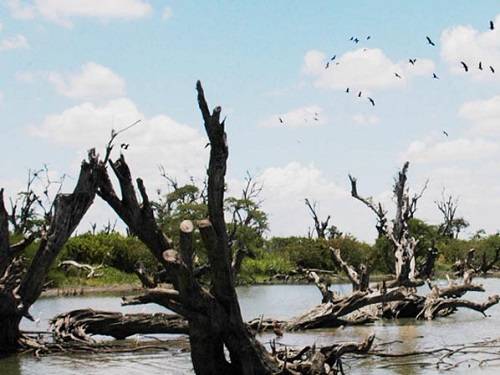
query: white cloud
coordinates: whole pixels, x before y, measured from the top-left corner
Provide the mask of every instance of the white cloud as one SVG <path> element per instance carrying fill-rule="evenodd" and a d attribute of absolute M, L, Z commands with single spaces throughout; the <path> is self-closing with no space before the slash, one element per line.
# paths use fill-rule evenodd
<path fill-rule="evenodd" d="M 374 115 L 357 114 L 353 116 L 352 115 L 352 119 L 356 124 L 363 125 L 375 125 L 379 123 L 380 123 L 380 119 L 378 116 Z"/>
<path fill-rule="evenodd" d="M 3 38 L 0 42 L 0 51 L 4 51 L 18 49 L 27 49 L 29 48 L 29 44 L 25 36 L 19 34 L 14 36 Z"/>
<path fill-rule="evenodd" d="M 431 139 L 423 141 L 415 141 L 411 143 L 405 153 L 402 155 L 401 160 L 408 160 L 419 163 L 427 163 L 450 162 L 478 160 L 488 158 L 497 153 L 499 149 L 498 143 L 487 141 L 480 139 L 471 139 L 461 138 L 456 140 L 439 141 Z"/>
<path fill-rule="evenodd" d="M 285 113 L 270 116 L 270 117 L 259 123 L 259 126 L 264 127 L 290 127 L 294 128 L 305 127 L 315 127 L 324 124 L 327 120 L 323 114 L 323 110 L 320 106 L 314 105 L 301 107 Z M 283 122 L 281 124 L 280 118 Z"/>
<path fill-rule="evenodd" d="M 347 52 L 332 62 L 331 61 L 328 69 L 325 68 L 328 58 L 323 52 L 315 50 L 311 50 L 306 53 L 304 60 L 303 72 L 312 77 L 313 83 L 316 87 L 323 88 L 344 90 L 348 87 L 352 89 L 381 89 L 402 87 L 407 83 L 408 79 L 414 76 L 431 75 L 434 70 L 434 64 L 432 60 L 418 58 L 414 65 L 409 64 L 408 61 L 394 62 L 389 59 L 381 49 L 367 48 L 369 49 L 359 49 Z M 398 73 L 402 78 L 397 78 L 394 73 Z"/>
<path fill-rule="evenodd" d="M 88 100 L 95 100 L 119 97 L 125 95 L 125 81 L 110 69 L 104 66 L 92 62 L 88 62 L 82 66 L 81 71 L 77 73 L 64 75 L 53 72 L 49 74 L 49 80 L 54 86 L 59 93 L 70 98 Z"/>
<path fill-rule="evenodd" d="M 47 139 L 55 143 L 61 144 L 74 149 L 79 152 L 78 161 L 82 156 L 84 151 L 90 147 L 97 146 L 103 147 L 109 138 L 111 128 L 118 130 L 142 118 L 141 123 L 120 135 L 117 141 L 118 146 L 121 142 L 130 144 L 128 150 L 124 151 L 134 174 L 143 177 L 148 186 L 158 187 L 160 183 L 160 178 L 158 170 L 159 164 L 164 165 L 169 174 L 181 178 L 186 178 L 192 175 L 196 177 L 204 175 L 208 149 L 204 148 L 206 140 L 199 131 L 177 122 L 166 115 L 159 115 L 149 118 L 145 117 L 131 100 L 126 98 L 120 98 L 99 106 L 91 103 L 86 103 L 72 107 L 58 114 L 47 116 L 42 123 L 29 129 L 31 135 Z"/>
<path fill-rule="evenodd" d="M 147 1 L 141 0 L 38 0 L 34 0 L 24 3 L 19 0 L 7 0 L 7 4 L 13 17 L 23 19 L 30 19 L 39 16 L 51 21 L 67 26 L 71 26 L 70 18 L 79 17 L 96 18 L 105 20 L 112 19 L 132 19 L 144 17 L 148 15 L 152 12 L 152 7 Z"/>
<path fill-rule="evenodd" d="M 482 32 L 469 25 L 461 25 L 446 29 L 441 33 L 441 57 L 448 63 L 450 70 L 454 73 L 467 75 L 479 80 L 490 80 L 494 79 L 499 80 L 500 66 L 500 27 L 500 14 L 496 16 L 495 22 L 497 26 L 494 30 L 487 29 L 487 22 L 485 26 L 486 31 Z M 467 74 L 459 62 L 463 61 L 469 66 L 469 71 Z M 489 69 L 490 64 L 498 71 L 494 75 Z M 484 69 L 479 71 L 478 67 L 480 60 Z"/>
<path fill-rule="evenodd" d="M 162 15 L 162 19 L 165 20 L 169 19 L 171 18 L 173 14 L 172 9 L 168 6 L 166 6 L 163 10 Z"/>
<path fill-rule="evenodd" d="M 479 100 L 467 102 L 462 105 L 459 111 L 459 116 L 468 120 L 472 123 L 473 126 L 471 131 L 472 133 L 500 135 L 500 95 L 498 95 L 486 100 Z"/>

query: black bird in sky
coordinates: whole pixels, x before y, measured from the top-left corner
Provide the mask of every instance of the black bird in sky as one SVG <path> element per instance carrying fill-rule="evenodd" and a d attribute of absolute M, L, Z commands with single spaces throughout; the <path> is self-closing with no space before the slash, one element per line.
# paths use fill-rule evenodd
<path fill-rule="evenodd" d="M 416 58 L 412 59 L 410 57 L 409 62 L 410 64 L 414 65 L 416 61 Z"/>
<path fill-rule="evenodd" d="M 354 41 L 356 44 L 359 43 L 359 39 L 357 38 L 355 38 Z"/>
<path fill-rule="evenodd" d="M 359 97 L 361 97 L 362 93 L 363 92 L 359 91 L 358 96 Z"/>
<path fill-rule="evenodd" d="M 439 79 L 439 77 L 435 74 L 437 73 L 433 73 L 433 78 L 435 79 Z"/>
<path fill-rule="evenodd" d="M 431 40 L 429 36 L 426 36 L 427 41 L 430 45 L 435 46 L 435 43 Z"/>
<path fill-rule="evenodd" d="M 330 64 L 330 62 L 328 61 L 325 66 L 325 69 L 328 69 Z"/>
<path fill-rule="evenodd" d="M 495 73 L 495 69 L 491 66 L 489 66 L 490 69 L 492 73 Z"/>
<path fill-rule="evenodd" d="M 350 41 L 353 41 L 354 39 L 353 35 L 350 39 Z"/>
<path fill-rule="evenodd" d="M 479 68 L 479 70 L 483 70 L 482 63 L 483 62 L 479 62 L 478 70 Z"/>
<path fill-rule="evenodd" d="M 494 30 L 495 26 L 494 28 L 494 23 L 491 19 L 490 22 L 490 30 Z"/>
<path fill-rule="evenodd" d="M 467 71 L 468 73 L 468 68 L 467 64 L 463 61 L 460 62 L 463 67 L 466 73 Z"/>
<path fill-rule="evenodd" d="M 349 93 L 350 90 L 349 87 L 347 87 L 345 92 L 348 93 Z"/>
<path fill-rule="evenodd" d="M 280 123 L 284 125 L 285 124 L 284 121 L 280 116 L 279 119 Z"/>
<path fill-rule="evenodd" d="M 336 55 L 333 55 L 330 59 L 330 61 L 334 61 L 336 57 Z"/>
<path fill-rule="evenodd" d="M 370 40 L 371 38 L 371 36 L 367 36 L 366 40 Z"/>
<path fill-rule="evenodd" d="M 123 143 L 119 146 L 123 149 L 126 150 L 127 150 L 129 146 L 129 144 Z"/>
<path fill-rule="evenodd" d="M 400 79 L 402 78 L 398 73 L 394 73 L 395 76 Z"/>
<path fill-rule="evenodd" d="M 444 130 L 442 131 L 445 136 L 447 137 L 450 135 Z"/>
<path fill-rule="evenodd" d="M 370 97 L 368 97 L 368 99 L 372 105 L 373 106 L 375 106 L 375 101 Z"/>

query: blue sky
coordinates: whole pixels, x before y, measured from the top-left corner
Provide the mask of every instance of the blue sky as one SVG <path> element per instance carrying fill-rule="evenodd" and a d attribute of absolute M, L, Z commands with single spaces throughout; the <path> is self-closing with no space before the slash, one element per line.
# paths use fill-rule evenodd
<path fill-rule="evenodd" d="M 360 191 L 390 205 L 390 190 L 393 176 L 406 158 L 411 161 L 410 180 L 417 189 L 429 178 L 430 186 L 422 201 L 420 216 L 436 223 L 440 219 L 433 203 L 445 188 L 460 198 L 461 213 L 473 223 L 471 230 L 482 228 L 492 231 L 500 229 L 494 213 L 500 208 L 500 185 L 495 177 L 500 165 L 498 142 L 500 131 L 500 2 L 496 1 L 355 1 L 304 1 L 241 2 L 225 1 L 71 0 L 2 0 L 0 7 L 0 105 L 2 141 L 0 183 L 12 194 L 21 187 L 28 169 L 47 163 L 54 173 L 76 175 L 83 151 L 93 146 L 102 148 L 111 127 L 120 127 L 139 117 L 145 125 L 123 135 L 123 140 L 131 143 L 129 159 L 152 188 L 161 187 L 157 166 L 162 164 L 181 181 L 191 175 L 202 176 L 207 157 L 194 88 L 195 81 L 201 78 L 211 105 L 221 104 L 226 115 L 230 144 L 229 187 L 236 191 L 247 169 L 264 182 L 264 205 L 271 215 L 271 234 L 306 233 L 310 223 L 302 200 L 307 197 L 318 201 L 322 215 L 331 214 L 340 228 L 369 241 L 374 238 L 373 219 L 365 208 L 348 196 L 347 172 L 360 178 Z M 88 221 L 98 221 L 113 214 L 99 204 L 89 214 Z M 339 64 L 324 70 L 324 61 L 335 53 Z M 464 59 L 472 69 L 465 75 L 458 64 Z M 489 32 L 489 21 L 497 18 L 498 29 Z M 425 43 L 427 34 L 436 42 L 435 48 Z M 487 71 L 480 72 L 476 66 L 481 59 Z M 407 64 L 409 58 L 418 58 L 414 68 Z M 350 36 L 360 37 L 359 45 L 349 41 Z M 496 66 L 499 73 L 487 72 L 489 65 Z M 368 95 L 377 102 L 373 108 L 367 100 Z M 278 117 L 285 118 L 286 126 L 279 124 Z M 351 93 L 346 95 L 344 86 L 351 86 Z M 404 76 L 399 82 L 394 72 Z M 431 79 L 434 71 L 441 79 Z"/>

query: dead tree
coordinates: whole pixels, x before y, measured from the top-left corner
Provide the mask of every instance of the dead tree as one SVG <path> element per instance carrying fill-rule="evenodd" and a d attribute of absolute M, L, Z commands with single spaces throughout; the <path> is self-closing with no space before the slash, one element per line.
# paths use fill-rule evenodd
<path fill-rule="evenodd" d="M 205 289 L 196 279 L 193 273 L 193 233 L 195 226 L 191 221 L 185 220 L 180 225 L 180 235 L 178 243 L 174 245 L 163 233 L 155 220 L 153 208 L 141 178 L 136 180 L 141 200 L 137 197 L 130 170 L 122 154 L 118 160 L 108 162 L 120 184 L 121 198 L 116 194 L 104 162 L 100 164 L 98 195 L 106 201 L 127 225 L 130 231 L 143 241 L 173 280 L 172 287 L 151 289 L 144 294 L 124 299 L 124 305 L 132 304 L 155 303 L 163 306 L 186 318 L 189 324 L 189 336 L 193 366 L 196 374 L 273 374 L 279 372 L 278 363 L 255 338 L 242 318 L 236 293 L 228 233 L 224 215 L 224 199 L 226 164 L 228 155 L 228 148 L 224 121 L 220 121 L 221 108 L 217 107 L 210 113 L 201 84 L 197 83 L 198 100 L 210 146 L 207 189 L 208 219 L 198 221 L 196 224 L 207 253 L 209 268 L 210 290 Z"/>
<path fill-rule="evenodd" d="M 242 319 L 239 305 L 235 290 L 229 245 L 223 209 L 226 166 L 228 151 L 224 121 L 220 121 L 221 108 L 217 107 L 211 114 L 206 102 L 201 85 L 198 81 L 197 86 L 199 106 L 202 114 L 211 149 L 208 171 L 208 189 L 207 196 L 209 219 L 197 223 L 209 259 L 211 286 L 210 291 L 203 288 L 193 276 L 193 249 L 192 238 L 194 227 L 190 221 L 181 222 L 180 230 L 179 251 L 174 250 L 174 244 L 162 233 L 155 220 L 152 206 L 141 178 L 136 180 L 142 203 L 137 198 L 130 171 L 122 154 L 117 161 L 110 161 L 110 165 L 120 184 L 121 200 L 115 192 L 105 166 L 101 163 L 99 194 L 115 211 L 127 225 L 132 233 L 138 236 L 148 247 L 174 280 L 172 289 L 160 291 L 152 291 L 144 297 L 136 297 L 132 303 L 154 302 L 164 306 L 185 317 L 189 322 L 189 333 L 193 365 L 196 373 L 203 374 L 227 374 L 231 373 L 252 374 L 268 374 L 277 371 L 276 363 L 258 341 L 251 335 Z M 229 351 L 229 361 L 225 358 L 224 347 Z"/>
<path fill-rule="evenodd" d="M 439 234 L 446 237 L 451 238 L 458 238 L 461 231 L 465 228 L 469 226 L 469 224 L 465 219 L 460 217 L 456 218 L 456 212 L 458 208 L 458 198 L 454 198 L 451 194 L 446 197 L 443 190 L 442 197 L 440 201 L 435 201 L 436 206 L 441 213 L 443 217 L 443 223 L 439 227 Z"/>
<path fill-rule="evenodd" d="M 366 291 L 369 286 L 369 273 L 368 268 L 364 263 L 360 264 L 357 268 L 349 264 L 341 258 L 341 253 L 340 249 L 330 248 L 331 253 L 335 262 L 344 272 L 350 280 L 352 284 L 353 291 Z"/>
<path fill-rule="evenodd" d="M 0 352 L 11 352 L 23 347 L 33 344 L 30 340 L 23 336 L 19 329 L 19 323 L 23 317 L 32 318 L 28 311 L 32 305 L 39 297 L 43 289 L 48 271 L 50 267 L 71 234 L 78 225 L 93 201 L 97 186 L 97 170 L 98 158 L 92 149 L 87 160 L 82 162 L 80 173 L 76 186 L 71 194 L 58 194 L 55 198 L 48 220 L 39 240 L 38 249 L 31 263 L 25 271 L 18 257 L 27 242 L 11 246 L 9 239 L 9 230 L 7 215 L 3 202 L 3 190 L 0 190 Z"/>
<path fill-rule="evenodd" d="M 305 198 L 305 204 L 308 208 L 313 219 L 315 228 L 316 234 L 318 238 L 324 239 L 326 238 L 329 221 L 332 218 L 329 214 L 324 222 L 318 217 L 317 210 L 317 203 L 315 202 L 311 203 L 308 198 Z"/>
<path fill-rule="evenodd" d="M 479 261 L 476 261 L 476 250 L 473 248 L 468 251 L 465 259 L 459 259 L 453 264 L 453 268 L 455 275 L 460 277 L 464 275 L 464 273 L 473 271 L 476 274 L 486 275 L 490 270 L 494 269 L 494 268 L 500 259 L 500 247 L 496 248 L 492 259 L 488 260 L 486 251 L 483 251 Z"/>
<path fill-rule="evenodd" d="M 364 198 L 359 195 L 357 189 L 357 180 L 349 174 L 349 178 L 351 183 L 351 195 L 363 203 L 375 213 L 377 217 L 377 223 L 376 228 L 380 237 L 385 237 L 392 243 L 392 254 L 385 252 L 384 259 L 386 265 L 395 275 L 395 284 L 410 286 L 420 285 L 424 282 L 416 280 L 418 273 L 416 266 L 416 254 L 415 252 L 418 240 L 412 237 L 409 231 L 409 223 L 414 217 L 417 207 L 418 201 L 422 196 L 427 187 L 427 181 L 419 193 L 411 196 L 407 184 L 407 175 L 410 162 L 406 162 L 396 177 L 393 189 L 394 200 L 396 204 L 395 216 L 389 225 L 387 217 L 387 212 L 383 207 L 381 203 L 375 204 L 372 198 Z"/>

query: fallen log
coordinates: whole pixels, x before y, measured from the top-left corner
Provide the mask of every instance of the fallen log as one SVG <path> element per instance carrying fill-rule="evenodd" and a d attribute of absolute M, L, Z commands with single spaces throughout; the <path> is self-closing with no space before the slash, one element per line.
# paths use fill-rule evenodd
<path fill-rule="evenodd" d="M 58 315 L 51 320 L 51 324 L 52 330 L 57 341 L 69 342 L 69 341 L 92 342 L 91 335 L 97 335 L 110 336 L 116 339 L 124 339 L 135 334 L 188 334 L 189 329 L 187 321 L 179 315 L 173 314 L 158 313 L 150 314 L 141 313 L 133 314 L 124 314 L 116 312 L 110 312 L 88 309 L 81 309 Z"/>

